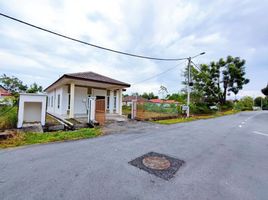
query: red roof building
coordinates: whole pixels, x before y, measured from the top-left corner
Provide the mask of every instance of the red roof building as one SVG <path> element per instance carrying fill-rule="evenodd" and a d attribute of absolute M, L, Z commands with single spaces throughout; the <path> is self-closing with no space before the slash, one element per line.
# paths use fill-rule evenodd
<path fill-rule="evenodd" d="M 0 85 L 0 97 L 11 96 L 11 94 L 7 89 Z"/>
<path fill-rule="evenodd" d="M 173 100 L 168 100 L 154 99 L 150 99 L 149 102 L 154 103 L 164 103 L 169 104 L 176 103 L 174 104 L 179 103 L 177 101 Z"/>

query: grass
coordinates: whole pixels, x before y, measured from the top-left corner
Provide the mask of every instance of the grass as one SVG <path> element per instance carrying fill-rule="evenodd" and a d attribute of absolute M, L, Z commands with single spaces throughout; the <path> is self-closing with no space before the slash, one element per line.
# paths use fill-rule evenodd
<path fill-rule="evenodd" d="M 122 114 L 125 115 L 131 114 L 131 106 L 127 106 L 125 105 L 123 106 L 122 107 Z"/>
<path fill-rule="evenodd" d="M 58 122 L 58 121 L 48 114 L 46 114 L 46 124 L 49 125 L 59 125 L 62 124 Z"/>
<path fill-rule="evenodd" d="M 0 109 L 0 130 L 3 129 L 8 129 L 15 128 L 17 123 L 17 107 L 14 107 L 6 106 Z"/>
<path fill-rule="evenodd" d="M 4 140 L 0 141 L 0 148 L 16 147 L 18 146 L 36 144 L 40 144 L 59 141 L 77 140 L 80 139 L 92 138 L 101 135 L 101 133 L 100 129 L 92 128 L 84 128 L 79 130 L 71 131 L 62 131 L 43 133 L 18 133 L 14 134 L 14 137 Z"/>
<path fill-rule="evenodd" d="M 189 118 L 178 118 L 172 119 L 160 120 L 154 121 L 155 123 L 164 124 L 166 125 L 180 123 L 192 121 L 203 119 L 207 119 L 223 116 L 237 113 L 239 111 L 232 110 L 228 110 L 230 111 L 218 112 L 216 114 L 206 115 L 198 115 L 192 116 Z"/>

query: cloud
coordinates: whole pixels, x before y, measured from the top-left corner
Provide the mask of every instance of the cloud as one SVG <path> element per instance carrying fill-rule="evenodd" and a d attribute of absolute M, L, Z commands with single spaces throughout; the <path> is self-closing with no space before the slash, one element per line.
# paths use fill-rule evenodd
<path fill-rule="evenodd" d="M 239 56 L 247 60 L 247 76 L 252 80 L 240 94 L 244 95 L 252 91 L 258 91 L 267 84 L 267 70 L 268 62 L 266 58 L 268 51 L 267 39 L 268 31 L 266 23 L 268 3 L 257 4 L 252 1 L 217 0 L 209 3 L 203 0 L 191 1 L 155 0 L 143 1 L 139 0 L 130 2 L 121 0 L 109 1 L 100 0 L 96 1 L 79 1 L 63 0 L 59 1 L 47 0 L 41 2 L 32 0 L 21 2 L 12 0 L 0 2 L 1 12 L 14 16 L 60 33 L 106 47 L 143 55 L 159 57 L 186 57 L 206 51 L 206 55 L 195 59 L 195 63 L 206 63 L 228 55 Z M 153 76 L 166 70 L 177 63 L 137 59 L 111 53 L 73 42 L 17 23 L 1 17 L 0 30 L 0 71 L 9 75 L 16 75 L 27 83 L 36 82 L 46 87 L 64 73 L 83 71 L 94 71 L 130 83 L 135 83 Z M 177 68 L 143 83 L 134 85 L 127 92 L 147 92 L 152 91 L 157 93 L 160 85 L 166 86 L 171 93 L 179 90 L 183 87 L 181 83 L 182 79 L 181 72 L 185 65 L 181 65 Z"/>

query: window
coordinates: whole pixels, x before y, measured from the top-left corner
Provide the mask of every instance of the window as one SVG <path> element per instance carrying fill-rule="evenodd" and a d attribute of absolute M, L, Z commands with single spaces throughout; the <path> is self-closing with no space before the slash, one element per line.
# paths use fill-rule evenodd
<path fill-rule="evenodd" d="M 113 101 L 114 105 L 114 110 L 116 110 L 117 104 L 116 100 L 117 100 L 116 94 L 117 96 L 117 91 L 114 91 L 114 103 Z"/>
<path fill-rule="evenodd" d="M 51 96 L 51 107 L 53 107 L 53 96 Z"/>
<path fill-rule="evenodd" d="M 70 110 L 70 92 L 68 95 L 68 110 Z"/>
<path fill-rule="evenodd" d="M 50 97 L 48 95 L 47 102 L 48 102 L 47 105 L 50 106 Z"/>
<path fill-rule="evenodd" d="M 115 95 L 114 97 L 114 110 L 116 110 L 116 106 L 117 104 L 116 99 L 117 99 Z"/>
<path fill-rule="evenodd" d="M 60 108 L 60 94 L 58 94 L 58 100 L 57 98 L 58 102 L 57 107 Z"/>
<path fill-rule="evenodd" d="M 109 110 L 110 98 L 110 96 L 107 96 L 107 107 L 106 105 L 107 110 Z"/>

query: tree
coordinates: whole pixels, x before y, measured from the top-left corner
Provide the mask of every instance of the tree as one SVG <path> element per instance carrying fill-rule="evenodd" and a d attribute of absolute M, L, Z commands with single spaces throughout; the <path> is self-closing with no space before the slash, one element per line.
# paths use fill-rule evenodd
<path fill-rule="evenodd" d="M 268 96 L 268 83 L 267 86 L 261 90 L 264 95 L 267 96 Z"/>
<path fill-rule="evenodd" d="M 156 99 L 159 97 L 153 94 L 155 93 L 151 92 L 148 93 L 145 92 L 140 96 L 146 99 Z"/>
<path fill-rule="evenodd" d="M 236 103 L 236 106 L 235 104 L 236 109 L 243 110 L 252 110 L 253 108 L 253 98 L 249 96 L 246 96 L 242 98 Z"/>
<path fill-rule="evenodd" d="M 159 91 L 158 92 L 160 96 L 161 94 L 162 98 L 162 99 L 166 99 L 165 98 L 168 92 L 167 88 L 165 86 L 161 85 Z"/>
<path fill-rule="evenodd" d="M 249 83 L 249 79 L 245 78 L 245 60 L 241 59 L 237 57 L 228 56 L 225 61 L 222 57 L 219 61 L 215 62 L 214 61 L 209 64 L 202 64 L 200 67 L 200 71 L 191 66 L 191 72 L 193 83 L 193 91 L 197 92 L 203 96 L 206 102 L 210 102 L 219 103 L 223 105 L 226 103 L 226 97 L 232 93 L 236 95 L 242 89 L 245 84 Z M 186 84 L 186 82 L 183 83 Z"/>
<path fill-rule="evenodd" d="M 179 92 L 177 93 L 168 94 L 167 97 L 168 100 L 173 100 L 183 103 L 187 102 L 186 101 L 186 94 L 180 93 Z"/>
<path fill-rule="evenodd" d="M 262 97 L 256 97 L 254 100 L 254 105 L 260 107 L 261 107 L 264 102 L 264 98 Z"/>
<path fill-rule="evenodd" d="M 36 93 L 44 91 L 43 90 L 42 86 L 38 86 L 36 83 L 32 83 L 34 84 L 31 84 L 29 88 L 28 88 L 26 92 L 29 93 Z"/>
<path fill-rule="evenodd" d="M 6 74 L 3 74 L 0 78 L 0 84 L 4 86 L 10 93 L 11 91 L 11 94 L 17 96 L 18 94 L 18 93 L 22 92 L 26 92 L 27 88 L 28 88 L 27 85 L 24 85 L 23 82 L 16 77 L 13 76 L 11 77 L 6 76 Z"/>

